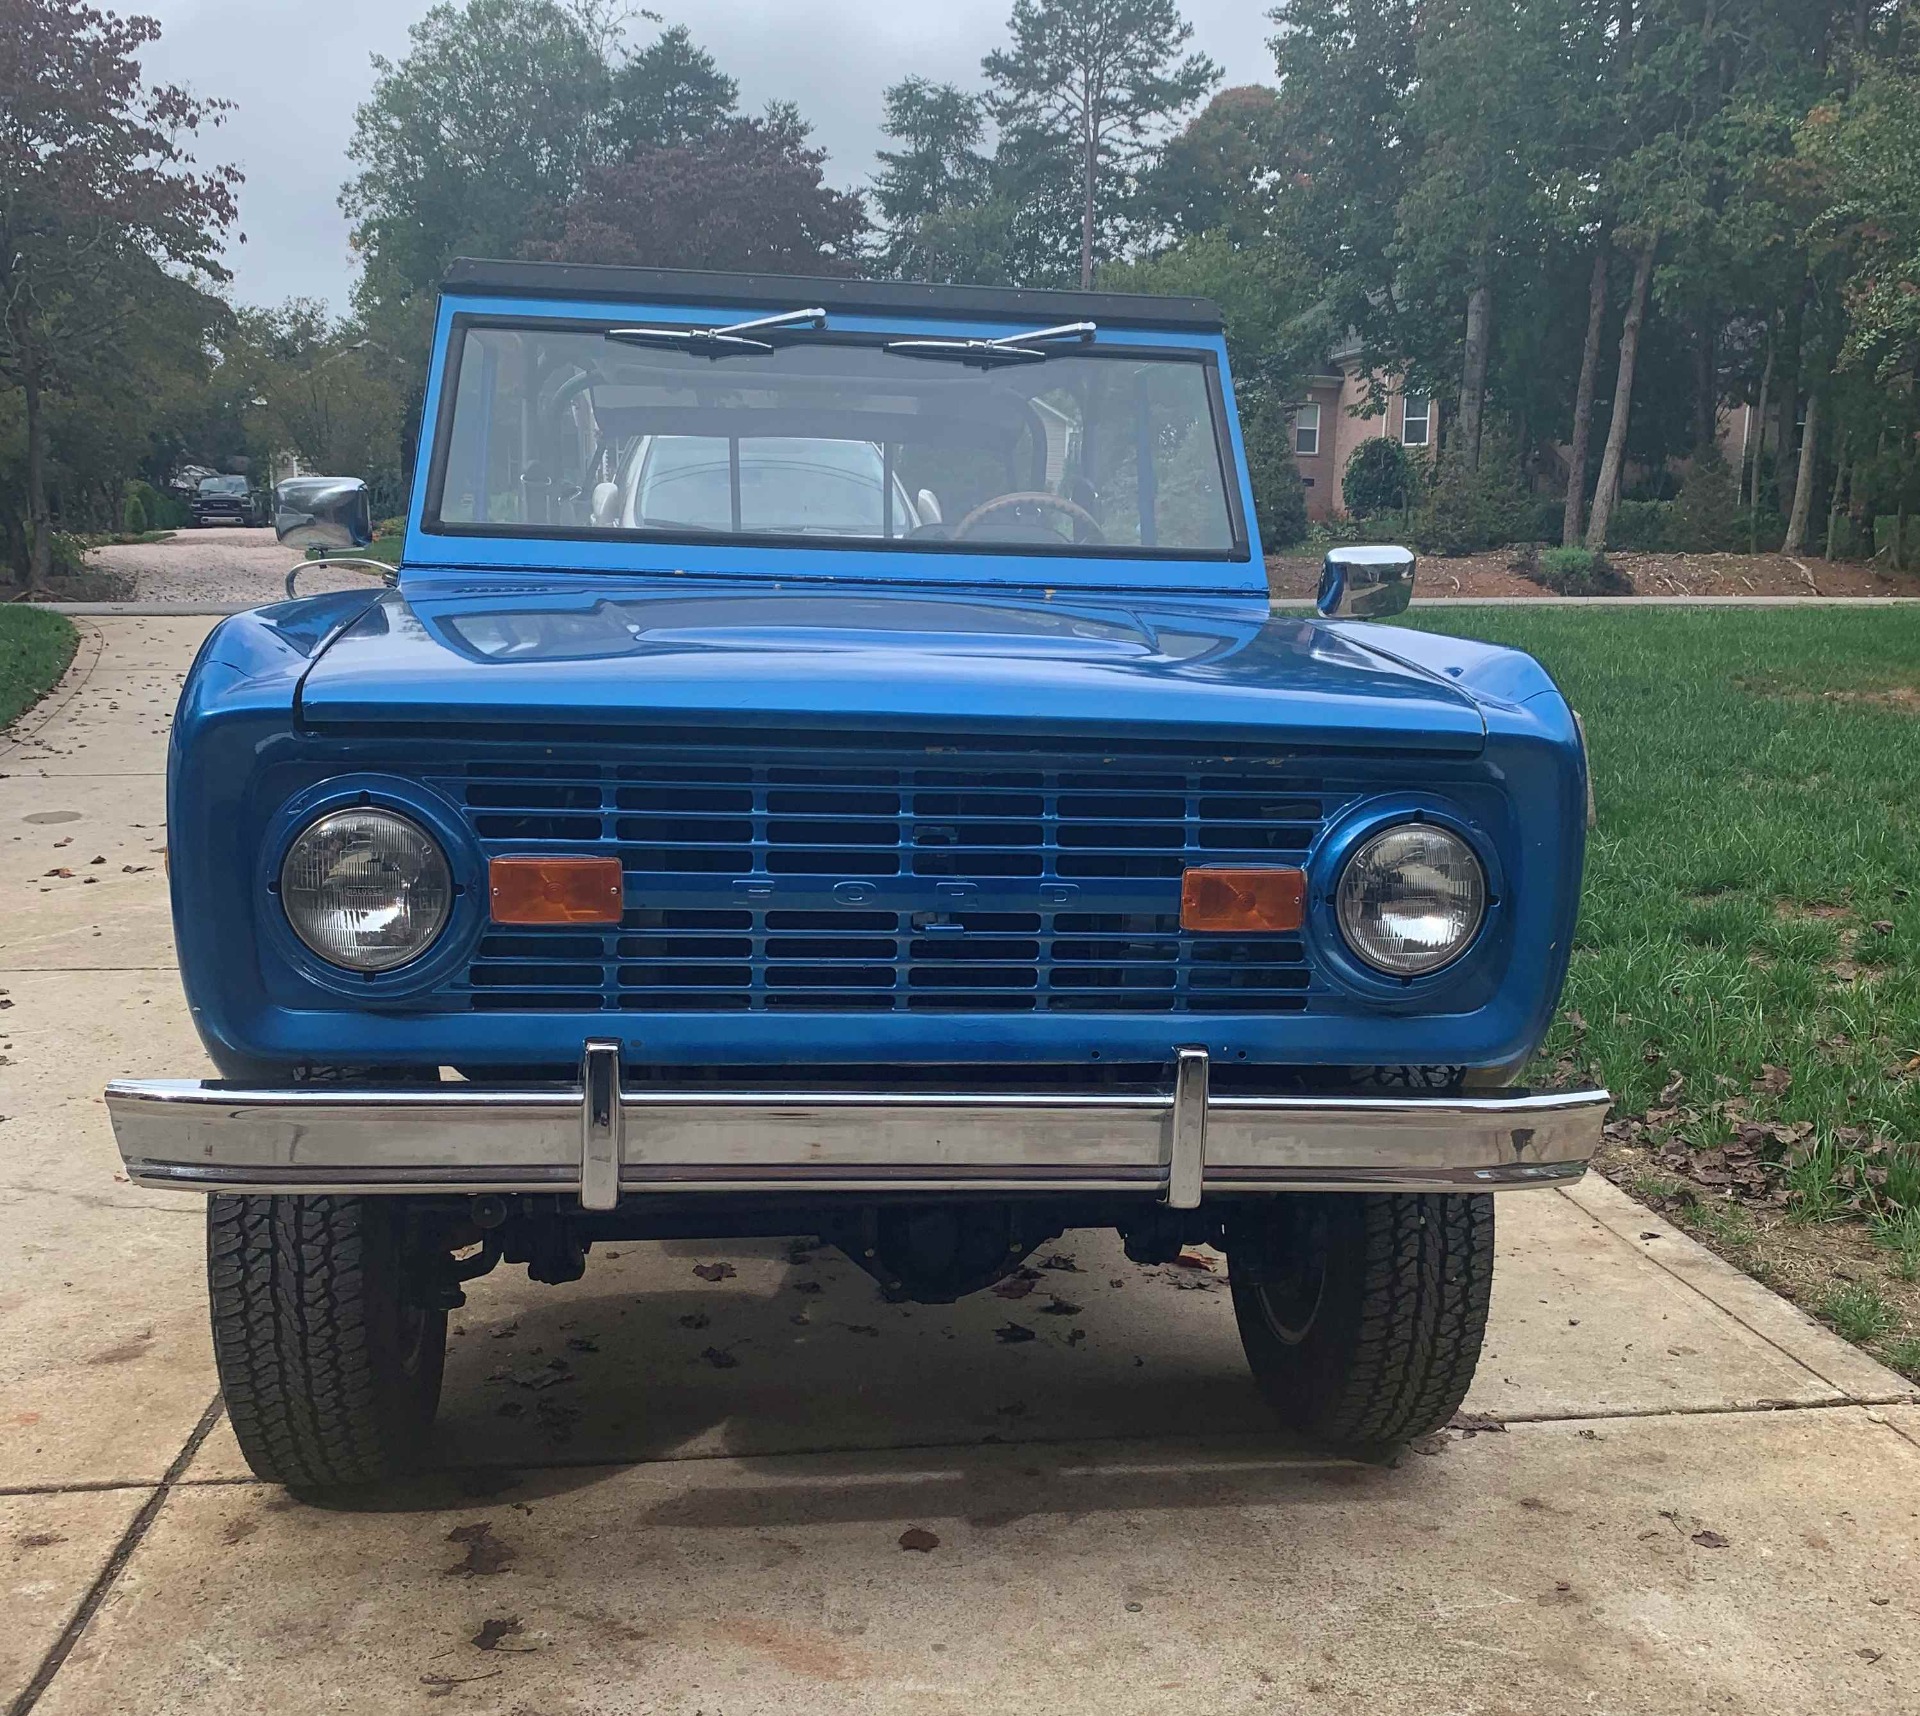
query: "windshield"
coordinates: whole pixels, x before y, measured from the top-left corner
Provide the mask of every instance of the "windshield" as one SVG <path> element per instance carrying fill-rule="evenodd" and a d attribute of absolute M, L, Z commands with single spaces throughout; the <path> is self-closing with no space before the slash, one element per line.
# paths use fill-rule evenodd
<path fill-rule="evenodd" d="M 235 476 L 233 477 L 211 477 L 202 480 L 199 486 L 200 493 L 207 495 L 245 495 L 248 491 L 247 478 Z"/>
<path fill-rule="evenodd" d="M 858 546 L 879 542 L 962 550 L 1222 557 L 1244 551 L 1230 506 L 1217 394 L 1203 355 L 1080 346 L 1009 365 L 938 361 L 874 344 L 814 335 L 764 351 L 662 349 L 610 341 L 600 329 L 470 326 L 458 332 L 452 409 L 444 417 L 428 526 L 503 535 L 635 536 L 694 542 L 736 536 Z"/>

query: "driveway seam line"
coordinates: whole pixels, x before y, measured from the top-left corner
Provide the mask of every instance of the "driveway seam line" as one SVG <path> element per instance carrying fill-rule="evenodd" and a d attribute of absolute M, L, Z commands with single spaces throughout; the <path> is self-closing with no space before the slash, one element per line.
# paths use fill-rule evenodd
<path fill-rule="evenodd" d="M 1695 1282 L 1668 1265 L 1663 1258 L 1643 1246 L 1636 1248 L 1632 1241 L 1569 1196 L 1566 1188 L 1557 1188 L 1561 1196 L 1589 1220 L 1635 1255 L 1645 1258 L 1671 1280 L 1692 1292 L 1797 1367 L 1843 1397 L 1839 1404 L 1865 1405 L 1886 1403 L 1874 1398 L 1858 1397 L 1761 1329 L 1755 1327 L 1736 1311 L 1712 1296 Z M 1793 1312 L 1799 1309 L 1754 1277 L 1747 1275 L 1658 1214 L 1635 1201 L 1635 1207 L 1644 1211 L 1649 1220 L 1658 1222 L 1668 1229 L 1670 1235 L 1699 1248 L 1707 1257 L 1751 1281 L 1761 1290 L 1777 1298 Z M 1871 1359 L 1863 1349 L 1854 1349 Z"/>
<path fill-rule="evenodd" d="M 127 1564 L 147 1534 L 163 1506 L 221 1416 L 223 1405 L 221 1395 L 215 1395 L 145 1503 L 141 1506 L 29 1683 L 9 1707 L 8 1716 L 29 1716 L 71 1654 Z"/>
<path fill-rule="evenodd" d="M 528 1473 L 689 1465 L 730 1460 L 764 1462 L 859 1455 L 883 1456 L 967 1450 L 1076 1447 L 1127 1444 L 1145 1439 L 1138 1433 L 1123 1435 L 1071 1435 L 1052 1440 L 982 1442 L 978 1439 L 890 1444 L 882 1446 L 843 1445 L 764 1452 L 725 1450 L 668 1457 L 621 1457 L 483 1462 L 424 1467 L 418 1475 L 425 1478 L 510 1471 Z M 1503 1427 L 1643 1421 L 1665 1418 L 1772 1415 L 1783 1416 L 1804 1412 L 1855 1411 L 1878 1405 L 1920 1404 L 1920 1396 L 1907 1395 L 1870 1401 L 1756 1402 L 1717 1406 L 1652 1407 L 1558 1414 L 1475 1414 Z M 1158 1438 L 1187 1446 L 1225 1446 L 1271 1439 L 1268 1431 L 1254 1430 L 1217 1435 Z M 177 1487 L 277 1486 L 253 1476 L 233 1474 L 181 1479 Z M 1311 1455 L 1314 1451 L 1303 1446 L 1286 1452 Z"/>

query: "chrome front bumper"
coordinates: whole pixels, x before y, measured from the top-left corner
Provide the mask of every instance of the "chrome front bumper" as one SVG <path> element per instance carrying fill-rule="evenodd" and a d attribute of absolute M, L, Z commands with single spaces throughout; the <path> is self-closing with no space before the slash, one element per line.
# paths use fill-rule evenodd
<path fill-rule="evenodd" d="M 1479 1097 L 1210 1095 L 1206 1052 L 1181 1050 L 1172 1091 L 1140 1094 L 680 1091 L 624 1089 L 617 1043 L 588 1043 L 578 1085 L 497 1089 L 465 1082 L 382 1090 L 316 1084 L 266 1090 L 196 1081 L 115 1081 L 105 1095 L 129 1177 L 144 1186 L 256 1193 L 550 1193 L 577 1196 L 587 1210 L 612 1210 L 622 1194 L 733 1191 L 765 1194 L 1146 1193 L 1186 1210 L 1207 1194 L 1313 1190 L 1491 1191 L 1577 1179 L 1599 1144 L 1607 1092 Z"/>

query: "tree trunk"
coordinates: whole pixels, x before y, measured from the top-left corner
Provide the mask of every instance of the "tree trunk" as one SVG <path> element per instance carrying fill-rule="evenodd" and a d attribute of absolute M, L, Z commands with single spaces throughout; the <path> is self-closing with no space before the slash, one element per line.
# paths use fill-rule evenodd
<path fill-rule="evenodd" d="M 1492 312 L 1492 287 L 1483 281 L 1470 291 L 1467 308 L 1459 418 L 1460 444 L 1468 469 L 1477 469 L 1481 450 L 1483 410 L 1490 351 L 1490 331 Z"/>
<path fill-rule="evenodd" d="M 1083 291 L 1091 289 L 1093 274 L 1093 255 L 1095 196 L 1095 179 L 1097 160 L 1095 116 L 1091 99 L 1086 102 L 1083 118 L 1083 193 L 1081 251 L 1081 287 Z"/>
<path fill-rule="evenodd" d="M 28 593 L 38 594 L 45 589 L 51 570 L 51 535 L 46 487 L 45 452 L 45 425 L 38 377 L 30 361 L 23 369 L 23 392 L 26 439 L 27 484 Z"/>
<path fill-rule="evenodd" d="M 1894 570 L 1904 572 L 1906 568 L 1907 503 L 1903 500 L 1898 503 L 1891 552 L 1891 563 Z"/>
<path fill-rule="evenodd" d="M 1776 413 L 1776 437 L 1774 455 L 1776 499 L 1776 515 L 1784 517 L 1793 492 L 1796 454 L 1793 437 L 1799 399 L 1798 389 L 1790 384 L 1778 401 Z"/>
<path fill-rule="evenodd" d="M 1768 349 L 1752 421 L 1757 428 L 1757 438 L 1751 448 L 1742 480 L 1750 482 L 1749 515 L 1750 552 L 1758 553 L 1757 544 L 1759 508 L 1759 475 L 1765 450 L 1768 403 L 1775 357 L 1775 346 L 1770 327 Z"/>
<path fill-rule="evenodd" d="M 1696 324 L 1694 348 L 1695 381 L 1693 442 L 1695 453 L 1717 442 L 1718 418 L 1717 364 L 1716 344 L 1712 322 L 1704 317 Z"/>
<path fill-rule="evenodd" d="M 1828 561 L 1834 561 L 1839 520 L 1844 510 L 1842 496 L 1849 483 L 1850 471 L 1847 449 L 1847 437 L 1843 430 L 1836 449 L 1836 468 L 1830 496 L 1824 554 Z"/>
<path fill-rule="evenodd" d="M 1593 404 L 1608 292 L 1609 246 L 1604 240 L 1596 251 L 1590 283 L 1589 310 L 1576 397 L 1569 460 L 1569 472 L 1563 522 L 1563 545 L 1573 546 L 1579 543 L 1584 516 Z"/>
<path fill-rule="evenodd" d="M 1817 460 L 1817 449 L 1823 391 L 1817 383 L 1809 394 L 1793 499 L 1783 550 L 1789 554 L 1804 553 L 1809 523 Z"/>
<path fill-rule="evenodd" d="M 1613 408 L 1586 538 L 1586 547 L 1597 552 L 1604 550 L 1611 514 L 1619 493 L 1633 390 L 1637 350 L 1657 245 L 1649 239 L 1638 257 L 1622 330 Z"/>

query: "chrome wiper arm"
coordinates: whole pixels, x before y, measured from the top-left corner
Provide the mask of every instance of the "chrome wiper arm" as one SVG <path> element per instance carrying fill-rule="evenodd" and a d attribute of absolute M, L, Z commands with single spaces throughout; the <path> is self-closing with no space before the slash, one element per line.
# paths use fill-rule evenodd
<path fill-rule="evenodd" d="M 998 363 L 1042 362 L 1051 354 L 1049 347 L 1056 342 L 1091 343 L 1098 331 L 1094 321 L 1082 321 L 991 339 L 926 337 L 886 342 L 884 349 L 889 353 L 958 361 L 985 367 Z"/>
<path fill-rule="evenodd" d="M 711 357 L 744 352 L 768 353 L 776 349 L 772 341 L 751 337 L 759 333 L 808 327 L 818 329 L 826 327 L 827 313 L 824 308 L 812 307 L 768 315 L 722 326 L 708 328 L 636 327 L 608 329 L 604 337 L 611 341 L 684 350 Z"/>

